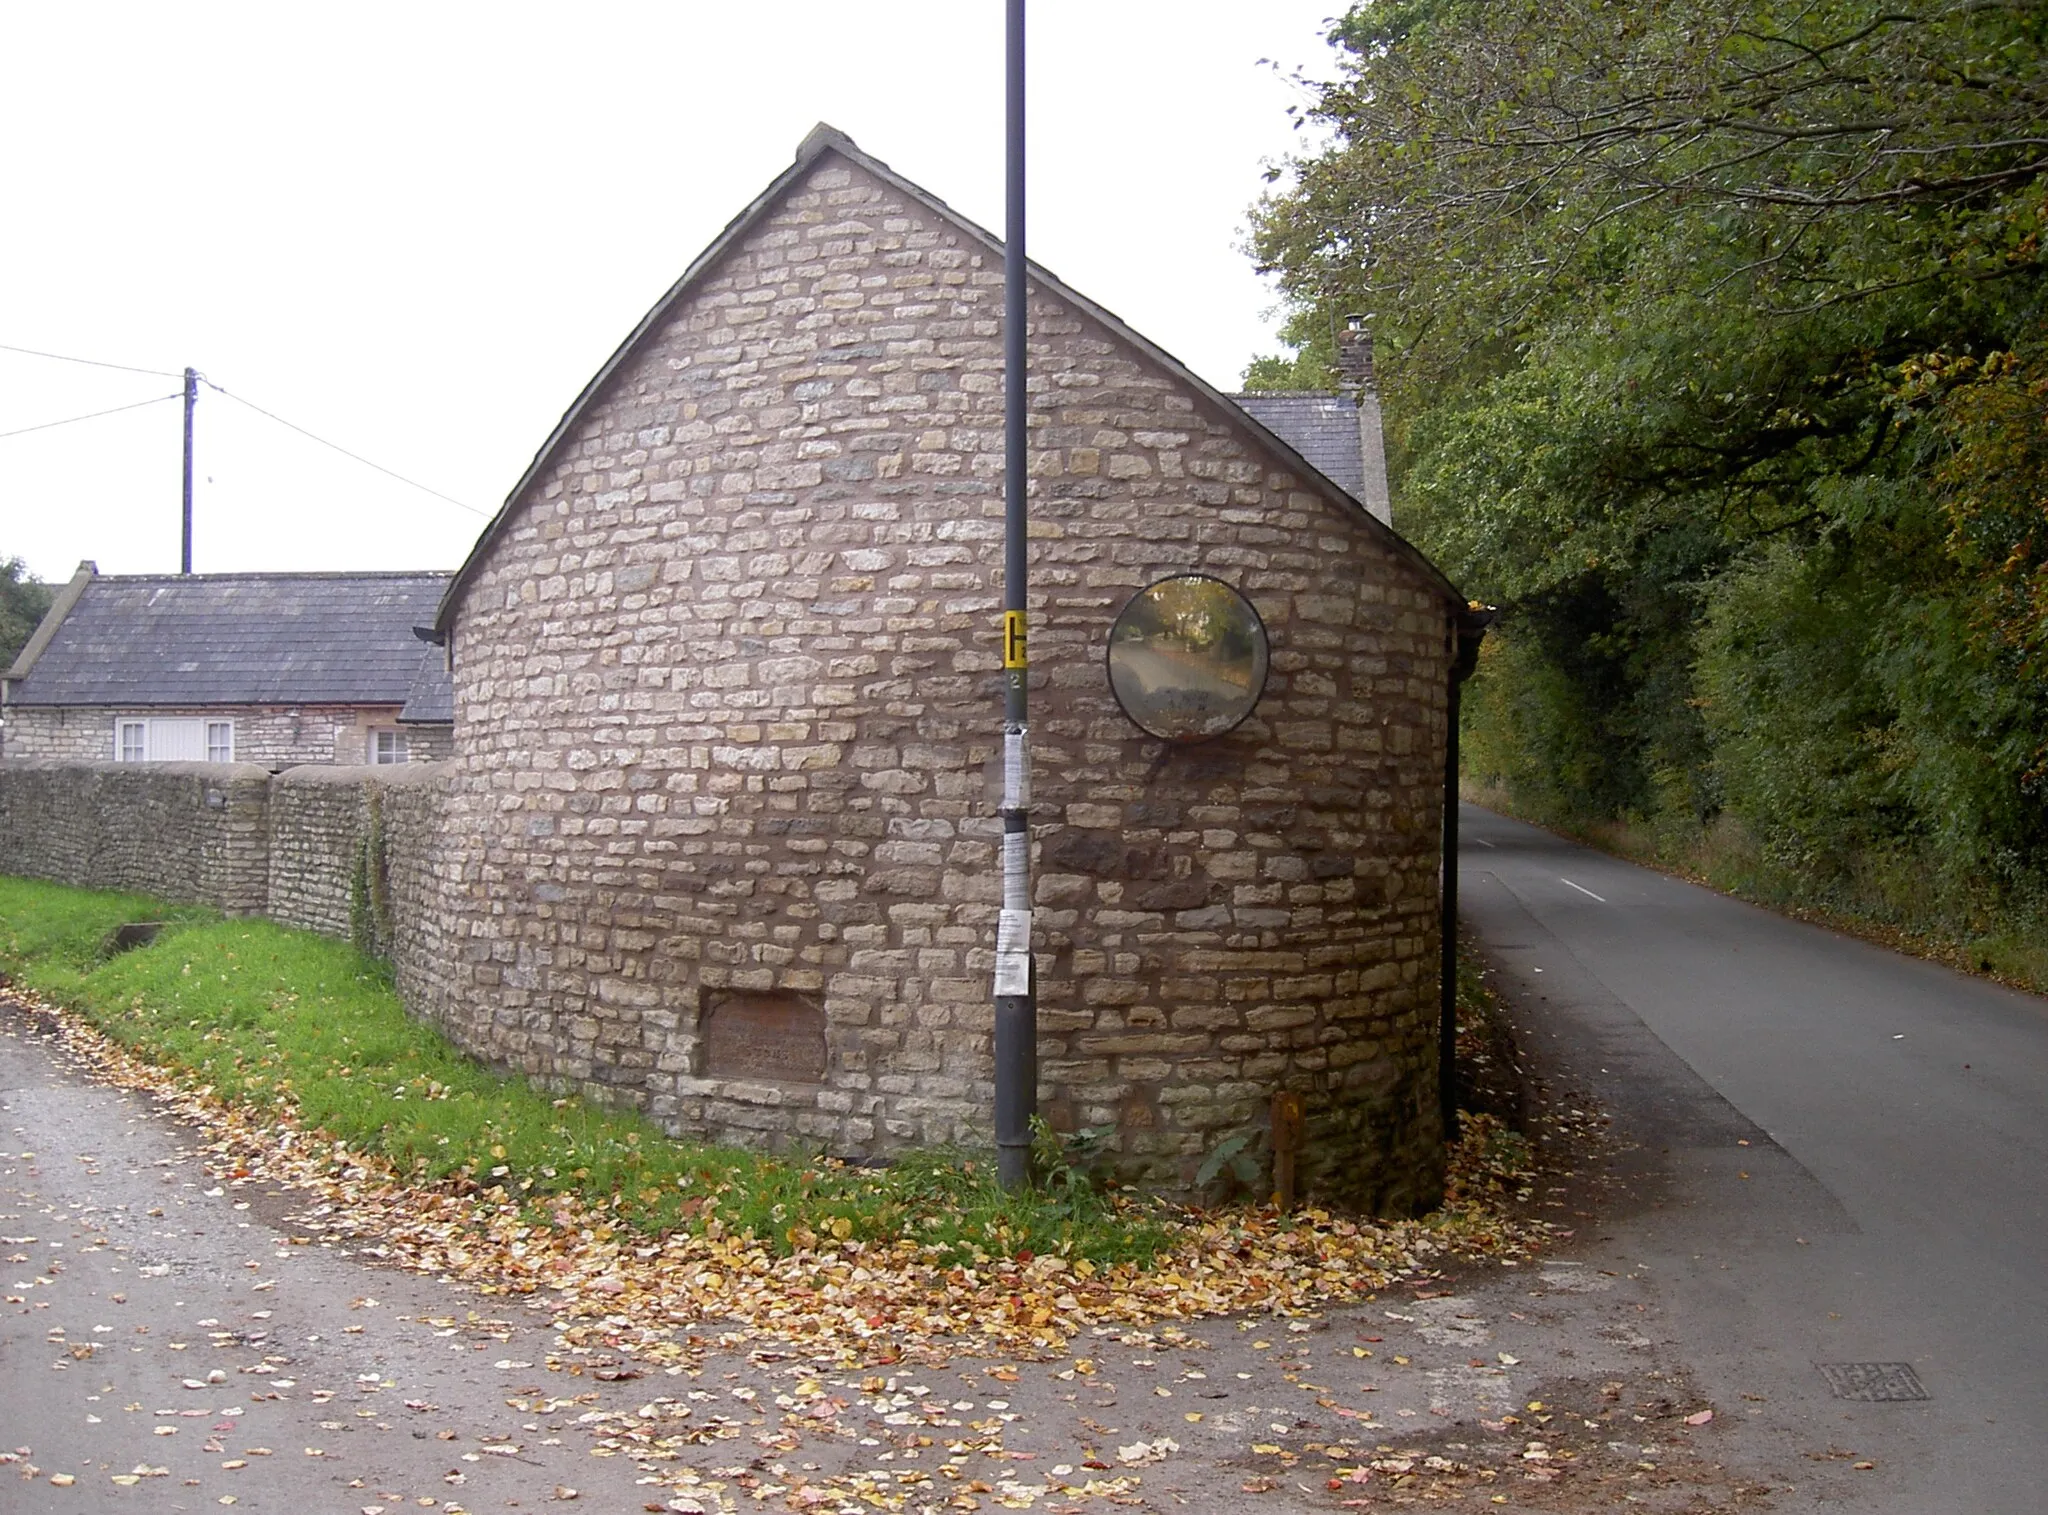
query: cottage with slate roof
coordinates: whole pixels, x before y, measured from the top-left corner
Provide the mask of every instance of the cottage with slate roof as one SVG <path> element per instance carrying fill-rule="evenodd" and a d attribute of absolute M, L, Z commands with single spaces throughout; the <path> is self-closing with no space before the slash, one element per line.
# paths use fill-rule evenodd
<path fill-rule="evenodd" d="M 825 127 L 684 274 L 579 396 L 450 583 L 434 621 L 452 662 L 456 736 L 436 880 L 435 948 L 398 963 L 407 998 L 476 1050 L 564 1087 L 639 1105 L 674 1131 L 874 1157 L 908 1145 L 990 1139 L 992 970 L 998 913 L 1003 274 L 997 239 Z M 1209 1151 L 1240 1132 L 1263 1144 L 1275 1093 L 1299 1095 L 1307 1116 L 1299 1170 L 1309 1190 L 1382 1210 L 1411 1211 L 1439 1197 L 1438 882 L 1449 688 L 1475 632 L 1462 598 L 1423 556 L 1272 426 L 1041 268 L 1030 289 L 1032 691 L 1040 1105 L 1056 1127 L 1108 1127 L 1110 1160 L 1126 1178 L 1186 1189 Z M 1247 720 L 1206 743 L 1163 742 L 1127 720 L 1104 671 L 1110 627 L 1141 590 L 1176 574 L 1221 579 L 1255 606 L 1271 648 L 1268 682 Z"/>
<path fill-rule="evenodd" d="M 414 634 L 429 623 L 450 576 L 444 573 L 270 574 L 103 576 L 87 561 L 57 595 L 47 615 L 0 682 L 0 757 L 123 762 L 197 761 L 255 763 L 277 770 L 300 764 L 390 763 L 441 758 L 449 751 L 453 703 L 443 654 Z"/>

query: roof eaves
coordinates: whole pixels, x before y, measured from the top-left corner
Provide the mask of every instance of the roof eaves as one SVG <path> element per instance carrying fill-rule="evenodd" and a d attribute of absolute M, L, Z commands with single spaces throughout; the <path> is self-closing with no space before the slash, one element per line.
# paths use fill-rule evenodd
<path fill-rule="evenodd" d="M 456 604 L 473 571 L 506 528 L 511 513 L 600 390 L 702 274 L 760 219 L 780 195 L 824 153 L 834 151 L 982 242 L 987 250 L 1001 255 L 1002 243 L 994 234 L 860 148 L 842 132 L 821 121 L 803 140 L 791 165 L 738 214 L 650 310 L 577 397 L 479 537 L 461 568 L 452 577 L 438 607 L 433 629 L 443 638 L 450 632 Z M 1160 346 L 1038 264 L 1027 260 L 1031 278 L 1057 297 L 1081 309 L 1214 404 L 1332 502 L 1354 513 L 1381 535 L 1461 612 L 1467 599 L 1423 552 L 1365 509 L 1358 500 L 1314 466 L 1293 447 Z"/>
<path fill-rule="evenodd" d="M 49 608 L 11 665 L 0 678 L 9 684 L 27 677 L 87 588 L 97 576 L 96 564 L 91 560 L 82 560 L 73 576 L 55 595 Z"/>
<path fill-rule="evenodd" d="M 508 525 L 510 515 L 600 391 L 631 356 L 645 336 L 665 319 L 671 309 L 706 271 L 763 216 L 784 191 L 827 151 L 837 150 L 857 161 L 861 156 L 848 137 L 822 121 L 802 141 L 791 164 L 739 212 L 663 294 L 585 386 L 559 420 L 497 512 L 481 532 L 465 561 L 450 579 L 436 612 L 432 630 L 444 641 L 451 630 L 455 606 L 472 573 Z"/>
<path fill-rule="evenodd" d="M 1469 602 L 1425 553 L 1369 512 L 1361 502 L 1309 462 L 1300 452 L 1169 352 L 1124 322 L 1120 317 L 1069 286 L 1044 267 L 1027 259 L 1031 277 L 1060 299 L 1081 309 L 1205 398 L 1252 434 L 1254 439 L 1341 508 L 1354 513 L 1423 575 L 1461 613 Z M 1002 244 L 992 233 L 950 207 L 942 200 L 843 139 L 836 145 L 843 155 L 984 242 L 989 250 L 1001 254 Z"/>

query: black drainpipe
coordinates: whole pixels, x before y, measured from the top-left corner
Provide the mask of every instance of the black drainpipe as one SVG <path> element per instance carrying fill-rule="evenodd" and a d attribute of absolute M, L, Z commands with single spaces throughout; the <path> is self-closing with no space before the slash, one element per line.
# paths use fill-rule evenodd
<path fill-rule="evenodd" d="M 1456 1094 L 1456 1021 L 1459 804 L 1459 735 L 1462 687 L 1474 671 L 1484 632 L 1494 621 L 1498 612 L 1474 606 L 1456 616 L 1453 632 L 1455 646 L 1448 686 L 1443 809 L 1440 908 L 1440 974 L 1439 1093 L 1442 1124 L 1446 1142 L 1456 1142 L 1460 1136 Z"/>

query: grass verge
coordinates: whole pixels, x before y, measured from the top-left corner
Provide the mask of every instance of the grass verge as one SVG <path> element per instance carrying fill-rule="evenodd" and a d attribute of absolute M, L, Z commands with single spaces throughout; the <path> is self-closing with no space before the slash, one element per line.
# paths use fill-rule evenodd
<path fill-rule="evenodd" d="M 0 876 L 0 963 L 25 989 L 82 1014 L 117 1043 L 233 1104 L 292 1107 L 300 1122 L 383 1159 L 403 1178 L 495 1191 L 538 1211 L 551 1196 L 571 1194 L 609 1210 L 615 1222 L 650 1236 L 717 1223 L 783 1252 L 827 1241 L 913 1241 L 961 1263 L 1037 1253 L 1086 1258 L 1097 1265 L 1150 1259 L 1167 1234 L 1135 1201 L 1071 1180 L 1019 1195 L 997 1185 L 990 1160 L 971 1152 L 911 1151 L 883 1170 L 673 1140 L 641 1117 L 550 1095 L 481 1067 L 406 1014 L 381 965 L 343 943 L 255 919 L 233 919 L 149 900 Z M 138 919 L 168 922 L 154 943 L 110 956 L 102 948 L 113 928 Z"/>
<path fill-rule="evenodd" d="M 88 1065 L 121 1082 L 158 1089 L 213 1130 L 212 1150 L 238 1179 L 261 1173 L 324 1197 L 322 1225 L 375 1239 L 374 1256 L 469 1279 L 488 1292 L 558 1288 L 607 1319 L 631 1301 L 664 1322 L 724 1316 L 784 1335 L 879 1337 L 902 1327 L 1038 1352 L 1082 1326 L 1265 1310 L 1292 1313 L 1365 1297 L 1397 1280 L 1433 1277 L 1444 1259 L 1527 1258 L 1547 1243 L 1551 1228 L 1524 1217 L 1533 1172 L 1529 1144 L 1494 1114 L 1473 1114 L 1450 1158 L 1446 1205 L 1419 1220 L 1374 1222 L 1313 1209 L 1181 1209 L 1094 1185 L 1055 1149 L 1040 1190 L 1006 1194 L 982 1154 L 913 1150 L 884 1170 L 674 1140 L 640 1117 L 554 1097 L 480 1067 L 405 1013 L 382 967 L 345 944 L 260 921 L 165 909 L 151 900 L 0 877 L 0 960 L 27 1004 L 61 1008 L 54 1029 Z M 102 948 L 114 926 L 152 916 L 170 921 L 152 944 L 110 956 Z"/>
<path fill-rule="evenodd" d="M 1288 1214 L 1258 1205 L 1189 1210 L 1098 1187 L 1057 1149 L 1041 1190 L 1012 1196 L 996 1186 L 987 1158 L 968 1152 L 910 1152 L 880 1171 L 673 1140 L 643 1119 L 549 1096 L 478 1067 L 404 1014 L 381 966 L 341 943 L 257 921 L 162 909 L 151 901 L 0 877 L 0 966 L 16 977 L 16 996 L 81 1065 L 114 1084 L 151 1090 L 204 1131 L 210 1171 L 233 1181 L 287 1184 L 305 1197 L 294 1222 L 391 1264 L 470 1282 L 485 1294 L 551 1291 L 567 1334 L 668 1363 L 694 1350 L 696 1323 L 716 1321 L 860 1360 L 942 1360 L 953 1351 L 1044 1356 L 1078 1333 L 1249 1312 L 1295 1315 L 1374 1298 L 1378 1289 L 1439 1278 L 1448 1260 L 1529 1260 L 1557 1233 L 1527 1211 L 1535 1170 L 1529 1143 L 1494 1114 L 1472 1114 L 1450 1155 L 1446 1204 L 1420 1219 L 1377 1222 L 1306 1207 Z M 101 949 L 112 927 L 150 915 L 171 920 L 153 944 L 110 957 Z"/>

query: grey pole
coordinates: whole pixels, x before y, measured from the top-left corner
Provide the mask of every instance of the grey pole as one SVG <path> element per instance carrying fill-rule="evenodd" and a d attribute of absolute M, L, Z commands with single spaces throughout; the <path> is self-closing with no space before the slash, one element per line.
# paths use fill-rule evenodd
<path fill-rule="evenodd" d="M 1497 612 L 1475 606 L 1455 617 L 1452 632 L 1452 662 L 1448 685 L 1443 808 L 1441 840 L 1439 1075 L 1440 1112 L 1446 1142 L 1459 1140 L 1460 1125 L 1457 1107 L 1456 1020 L 1459 806 L 1461 687 L 1475 671 L 1481 641 Z"/>
<path fill-rule="evenodd" d="M 181 573 L 187 575 L 192 573 L 193 453 L 194 413 L 197 395 L 197 373 L 192 367 L 183 370 L 184 387 L 183 398 L 182 534 L 181 541 Z"/>
<path fill-rule="evenodd" d="M 1445 1142 L 1455 1143 L 1460 1137 L 1456 1066 L 1457 926 L 1459 871 L 1457 850 L 1459 843 L 1459 737 L 1462 680 L 1455 671 L 1449 683 L 1441 847 L 1439 1075 L 1440 1112 Z"/>
<path fill-rule="evenodd" d="M 1025 0 L 1006 0 L 1005 438 L 1004 763 L 1002 886 L 994 987 L 995 1124 L 999 1180 L 1012 1190 L 1030 1183 L 1031 1124 L 1036 1111 L 1037 1078 L 1035 989 L 1031 951 L 1032 906 L 1029 843 L 1030 775 L 1028 732 L 1026 629 L 1027 587 L 1027 274 L 1025 244 Z"/>

